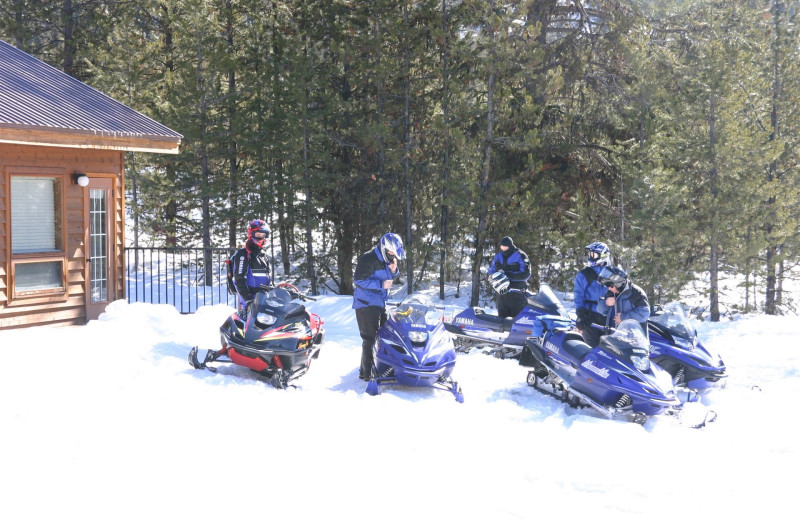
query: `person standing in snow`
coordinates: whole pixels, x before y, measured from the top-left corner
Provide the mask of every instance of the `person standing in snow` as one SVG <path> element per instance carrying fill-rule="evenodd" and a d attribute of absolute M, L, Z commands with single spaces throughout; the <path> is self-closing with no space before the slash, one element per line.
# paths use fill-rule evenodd
<path fill-rule="evenodd" d="M 359 379 L 366 380 L 371 379 L 374 360 L 373 349 L 378 330 L 388 320 L 385 307 L 393 281 L 399 276 L 398 261 L 406 258 L 402 239 L 396 233 L 386 233 L 375 247 L 359 257 L 354 274 L 354 288 L 352 309 L 355 309 L 356 317 L 362 342 L 362 353 L 359 374 Z"/>
<path fill-rule="evenodd" d="M 599 343 L 602 333 L 601 329 L 595 328 L 591 324 L 606 325 L 606 315 L 597 312 L 596 307 L 606 292 L 607 288 L 598 281 L 599 274 L 604 267 L 612 265 L 610 249 L 604 242 L 593 242 L 585 247 L 587 254 L 587 265 L 577 273 L 574 280 L 573 299 L 577 317 L 576 326 L 581 332 L 585 342 L 594 348 Z"/>
<path fill-rule="evenodd" d="M 239 299 L 240 308 L 244 309 L 258 291 L 270 286 L 271 282 L 269 260 L 264 247 L 270 234 L 270 229 L 264 220 L 256 219 L 249 222 L 246 245 L 234 253 L 230 259 L 233 276 L 233 280 Z"/>
<path fill-rule="evenodd" d="M 491 261 L 488 271 L 489 276 L 498 294 L 496 299 L 498 314 L 500 318 L 513 317 L 520 313 L 527 303 L 526 289 L 528 281 L 531 275 L 529 258 L 525 252 L 516 247 L 511 237 L 506 236 L 501 239 L 500 250 Z M 494 283 L 497 277 L 491 277 L 496 273 L 503 273 L 510 283 L 499 288 Z"/>
<path fill-rule="evenodd" d="M 616 327 L 624 320 L 633 319 L 639 323 L 647 338 L 647 320 L 650 315 L 650 305 L 644 290 L 632 283 L 623 269 L 616 267 L 604 267 L 598 275 L 598 282 L 609 289 L 597 305 L 596 311 L 606 317 L 605 325 L 609 327 Z"/>

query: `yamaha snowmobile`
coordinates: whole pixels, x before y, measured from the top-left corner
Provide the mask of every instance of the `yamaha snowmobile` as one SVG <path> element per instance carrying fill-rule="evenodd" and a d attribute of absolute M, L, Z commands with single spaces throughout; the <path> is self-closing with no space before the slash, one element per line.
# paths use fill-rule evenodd
<path fill-rule="evenodd" d="M 526 292 L 527 304 L 516 317 L 501 318 L 476 307 L 467 308 L 454 317 L 451 322 L 445 324 L 446 329 L 453 334 L 457 352 L 467 353 L 473 348 L 490 347 L 485 353 L 499 358 L 517 358 L 522 351 L 526 340 L 531 335 L 536 316 L 551 315 L 558 315 L 568 320 L 569 316 L 563 305 L 547 284 L 542 284 L 538 293 L 534 294 Z"/>
<path fill-rule="evenodd" d="M 308 312 L 302 304 L 293 302 L 293 298 L 309 299 L 289 284 L 283 284 L 267 291 L 259 291 L 245 309 L 230 315 L 220 328 L 220 338 L 222 346 L 220 350 L 208 350 L 202 363 L 198 359 L 198 348 L 194 346 L 189 355 L 189 363 L 196 369 L 207 369 L 216 373 L 216 368 L 210 362 L 231 363 L 249 368 L 263 376 L 276 388 L 285 388 L 293 381 L 306 373 L 312 361 L 319 356 L 320 346 L 324 337 L 323 321 L 318 315 Z"/>
<path fill-rule="evenodd" d="M 527 340 L 520 361 L 520 365 L 532 367 L 527 376 L 527 384 L 542 392 L 556 397 L 575 407 L 591 407 L 607 418 L 629 420 L 642 425 L 649 416 L 678 412 L 683 404 L 678 398 L 670 375 L 649 359 L 649 344 L 639 324 L 633 320 L 624 320 L 612 334 L 603 336 L 598 346 L 593 348 L 586 344 L 579 333 L 572 329 L 572 323 L 559 316 L 542 316 L 535 318 L 537 322 L 533 336 Z"/>
<path fill-rule="evenodd" d="M 423 295 L 410 295 L 389 312 L 386 323 L 379 329 L 374 348 L 374 361 L 371 376 L 366 388 L 367 393 L 374 396 L 380 393 L 381 387 L 388 385 L 400 385 L 416 387 L 432 387 L 450 391 L 459 403 L 463 403 L 463 394 L 457 382 L 453 381 L 450 377 L 456 362 L 456 354 L 451 336 L 446 331 L 443 324 L 443 312 L 432 304 L 429 298 Z"/>
<path fill-rule="evenodd" d="M 662 307 L 656 306 L 648 321 L 650 348 L 650 359 L 670 374 L 676 387 L 697 391 L 713 388 L 720 388 L 725 386 L 727 379 L 726 367 L 719 354 L 710 352 L 699 340 L 695 328 L 684 312 L 680 302 L 670 302 Z"/>

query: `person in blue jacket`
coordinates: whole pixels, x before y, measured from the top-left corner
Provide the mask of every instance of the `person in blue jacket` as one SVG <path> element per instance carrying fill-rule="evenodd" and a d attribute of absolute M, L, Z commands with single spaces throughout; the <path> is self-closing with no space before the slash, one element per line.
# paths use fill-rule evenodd
<path fill-rule="evenodd" d="M 619 326 L 622 321 L 630 319 L 637 321 L 642 327 L 643 332 L 647 337 L 647 320 L 650 315 L 650 305 L 646 294 L 643 289 L 631 282 L 627 274 L 623 269 L 616 267 L 606 267 L 598 274 L 598 281 L 608 289 L 603 298 L 597 305 L 597 312 L 606 315 L 606 326 L 613 327 Z"/>
<path fill-rule="evenodd" d="M 358 258 L 354 276 L 354 288 L 352 309 L 355 309 L 356 317 L 362 342 L 362 353 L 359 374 L 360 379 L 367 380 L 371 378 L 373 365 L 373 349 L 378 330 L 388 320 L 385 307 L 393 281 L 399 276 L 398 261 L 406 258 L 402 240 L 396 233 L 386 233 L 375 247 Z"/>
<path fill-rule="evenodd" d="M 573 296 L 573 302 L 577 317 L 576 326 L 581 332 L 585 342 L 593 347 L 598 344 L 602 335 L 602 330 L 591 326 L 592 324 L 605 325 L 606 316 L 597 312 L 595 308 L 608 289 L 597 281 L 599 274 L 604 267 L 612 265 L 611 253 L 609 248 L 604 242 L 593 242 L 585 247 L 587 254 L 586 266 L 576 274 L 574 281 Z"/>
<path fill-rule="evenodd" d="M 236 251 L 230 259 L 233 275 L 233 280 L 239 299 L 240 309 L 244 309 L 259 290 L 263 290 L 271 284 L 269 258 L 264 247 L 270 234 L 270 230 L 266 222 L 260 219 L 254 219 L 248 223 L 248 236 L 244 247 Z"/>
<path fill-rule="evenodd" d="M 501 239 L 500 250 L 491 261 L 488 271 L 489 276 L 502 271 L 509 280 L 508 290 L 498 294 L 496 300 L 497 304 L 498 316 L 502 318 L 513 317 L 520 313 L 525 306 L 527 301 L 526 291 L 531 273 L 529 257 L 525 252 L 516 247 L 511 237 L 506 236 Z"/>

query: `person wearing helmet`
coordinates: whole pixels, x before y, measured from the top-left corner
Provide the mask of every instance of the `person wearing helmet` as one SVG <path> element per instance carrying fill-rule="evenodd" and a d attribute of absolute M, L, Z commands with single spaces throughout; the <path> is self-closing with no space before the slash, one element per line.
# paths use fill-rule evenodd
<path fill-rule="evenodd" d="M 574 281 L 573 300 L 577 317 L 576 326 L 582 333 L 585 342 L 591 346 L 596 346 L 599 342 L 603 331 L 591 326 L 593 324 L 605 325 L 606 316 L 597 312 L 596 306 L 606 292 L 606 288 L 597 281 L 599 273 L 604 267 L 612 265 L 610 249 L 604 242 L 593 242 L 585 247 L 587 254 L 586 266 L 576 274 Z"/>
<path fill-rule="evenodd" d="M 604 267 L 598 275 L 598 282 L 608 289 L 603 298 L 598 303 L 596 308 L 597 312 L 606 316 L 605 326 L 616 327 L 624 320 L 633 319 L 639 323 L 646 335 L 647 327 L 647 320 L 650 315 L 650 305 L 646 293 L 638 286 L 632 283 L 624 270 L 618 267 Z"/>
<path fill-rule="evenodd" d="M 493 274 L 503 272 L 510 283 L 502 291 L 498 291 L 496 299 L 498 314 L 500 318 L 515 317 L 525 307 L 527 300 L 526 293 L 527 283 L 531 275 L 530 262 L 527 253 L 516 247 L 511 237 L 506 236 L 501 239 L 499 252 L 493 257 L 488 270 L 488 274 L 491 280 Z"/>
<path fill-rule="evenodd" d="M 375 247 L 358 258 L 354 276 L 354 290 L 352 307 L 355 311 L 362 343 L 362 353 L 359 374 L 360 379 L 367 380 L 371 378 L 373 366 L 373 349 L 378 330 L 388 320 L 385 307 L 393 281 L 399 276 L 398 261 L 405 259 L 405 251 L 401 237 L 393 232 L 383 235 Z"/>
<path fill-rule="evenodd" d="M 236 291 L 239 297 L 239 305 L 242 310 L 251 301 L 257 292 L 271 285 L 269 258 L 264 247 L 270 235 L 270 229 L 264 220 L 254 219 L 248 223 L 247 240 L 244 247 L 235 252 L 230 259 Z"/>

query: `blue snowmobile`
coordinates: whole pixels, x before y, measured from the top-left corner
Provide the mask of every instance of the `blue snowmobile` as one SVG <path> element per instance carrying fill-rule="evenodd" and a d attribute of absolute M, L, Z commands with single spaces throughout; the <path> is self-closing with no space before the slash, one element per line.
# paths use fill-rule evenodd
<path fill-rule="evenodd" d="M 451 322 L 445 324 L 447 331 L 453 334 L 457 352 L 467 353 L 473 348 L 481 349 L 490 347 L 485 353 L 500 358 L 517 358 L 522 351 L 527 338 L 531 336 L 536 317 L 547 315 L 557 315 L 569 321 L 569 315 L 560 301 L 547 284 L 542 284 L 539 291 L 535 294 L 526 291 L 527 304 L 517 316 L 503 319 L 493 314 L 489 314 L 477 307 L 468 307 L 453 318 Z"/>
<path fill-rule="evenodd" d="M 680 302 L 671 302 L 662 306 L 656 306 L 648 321 L 650 348 L 650 359 L 670 374 L 676 387 L 697 391 L 714 388 L 723 388 L 727 381 L 726 367 L 719 354 L 710 352 L 700 341 L 695 328 L 684 312 Z"/>
<path fill-rule="evenodd" d="M 450 377 L 456 362 L 456 354 L 451 336 L 446 332 L 443 323 L 443 311 L 432 304 L 430 298 L 424 295 L 409 295 L 399 304 L 388 312 L 388 318 L 385 324 L 379 329 L 374 348 L 374 362 L 371 376 L 366 388 L 367 393 L 374 396 L 379 394 L 384 385 L 400 385 L 416 387 L 432 387 L 450 391 L 459 403 L 463 403 L 463 394 L 457 382 L 453 381 Z"/>
<path fill-rule="evenodd" d="M 643 424 L 649 416 L 677 413 L 683 405 L 678 398 L 670 375 L 658 365 L 650 362 L 649 354 L 650 346 L 639 324 L 633 320 L 625 320 L 610 334 L 602 337 L 599 345 L 593 348 L 586 344 L 579 333 L 573 330 L 571 321 L 558 316 L 542 316 L 535 318 L 537 323 L 532 337 L 527 340 L 519 361 L 522 366 L 532 367 L 527 376 L 527 385 L 560 399 L 574 407 L 590 407 L 609 419 L 624 419 Z"/>

